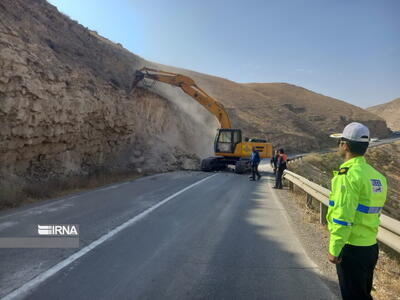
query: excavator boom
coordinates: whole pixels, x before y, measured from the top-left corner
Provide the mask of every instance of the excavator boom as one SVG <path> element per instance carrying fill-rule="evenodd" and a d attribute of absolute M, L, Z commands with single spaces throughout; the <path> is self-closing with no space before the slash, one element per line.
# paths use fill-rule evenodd
<path fill-rule="evenodd" d="M 192 97 L 205 108 L 211 113 L 215 115 L 218 120 L 222 129 L 231 129 L 231 122 L 229 117 L 222 104 L 221 104 L 196 85 L 196 84 L 192 79 L 187 76 L 170 72 L 162 71 L 145 67 L 141 69 L 136 71 L 134 80 L 132 84 L 132 90 L 138 85 L 138 83 L 144 79 L 150 79 L 168 84 L 179 87 L 187 94 Z"/>

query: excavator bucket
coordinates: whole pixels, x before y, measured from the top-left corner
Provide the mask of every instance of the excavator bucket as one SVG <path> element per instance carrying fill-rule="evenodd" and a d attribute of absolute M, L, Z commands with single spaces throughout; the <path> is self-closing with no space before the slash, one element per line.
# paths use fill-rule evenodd
<path fill-rule="evenodd" d="M 141 71 L 140 70 L 136 70 L 135 75 L 135 77 L 133 81 L 131 86 L 130 93 L 132 93 L 135 89 L 140 81 L 141 81 L 145 78 L 145 74 Z"/>

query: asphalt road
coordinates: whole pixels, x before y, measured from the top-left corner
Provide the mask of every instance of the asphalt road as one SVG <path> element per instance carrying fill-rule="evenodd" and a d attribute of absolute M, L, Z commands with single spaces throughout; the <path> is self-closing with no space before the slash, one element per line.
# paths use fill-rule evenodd
<path fill-rule="evenodd" d="M 389 144 L 400 140 L 400 136 L 398 135 L 394 136 L 393 136 L 389 138 L 379 140 L 375 142 L 370 143 L 370 147 L 373 147 L 385 144 Z"/>
<path fill-rule="evenodd" d="M 381 139 L 375 142 L 370 142 L 369 147 L 369 148 L 387 144 L 396 143 L 394 142 L 400 141 L 400 135 L 394 135 L 388 138 L 382 139 Z M 335 152 L 338 150 L 334 148 L 330 149 L 332 150 L 327 150 L 317 151 L 305 153 L 296 153 L 294 154 L 290 153 L 289 155 L 289 159 L 295 159 L 299 157 L 304 157 L 310 154 L 314 153 L 323 154 L 328 153 Z"/>
<path fill-rule="evenodd" d="M 318 268 L 307 256 L 289 224 L 285 211 L 271 186 L 272 178 L 266 173 L 259 182 L 250 182 L 246 176 L 229 173 L 175 172 L 146 177 L 130 182 L 110 186 L 5 212 L 0 215 L 0 237 L 35 236 L 38 224 L 80 224 L 80 249 L 0 249 L 0 297 L 7 299 L 286 299 L 336 299 L 320 277 Z"/>

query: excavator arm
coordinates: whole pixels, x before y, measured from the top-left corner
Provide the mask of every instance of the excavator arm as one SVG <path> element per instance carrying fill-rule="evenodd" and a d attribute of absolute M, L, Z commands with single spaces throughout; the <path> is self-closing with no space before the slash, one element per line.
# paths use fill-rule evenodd
<path fill-rule="evenodd" d="M 211 113 L 215 115 L 218 120 L 222 129 L 231 129 L 231 122 L 229 117 L 222 104 L 217 101 L 196 85 L 196 83 L 189 77 L 184 75 L 168 72 L 158 70 L 144 67 L 143 69 L 137 70 L 135 74 L 135 78 L 132 84 L 132 89 L 134 89 L 140 81 L 146 78 L 165 83 L 175 86 L 179 87 L 187 94 L 193 98 Z"/>

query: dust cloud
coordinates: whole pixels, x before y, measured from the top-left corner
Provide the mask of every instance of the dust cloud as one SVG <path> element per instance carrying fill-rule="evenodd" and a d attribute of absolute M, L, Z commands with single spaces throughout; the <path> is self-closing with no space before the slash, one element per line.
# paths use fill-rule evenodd
<path fill-rule="evenodd" d="M 170 145 L 184 146 L 187 150 L 192 152 L 203 158 L 213 155 L 213 143 L 219 124 L 215 116 L 211 114 L 194 99 L 183 92 L 180 88 L 159 82 L 153 82 L 147 79 L 141 85 L 150 91 L 157 94 L 172 103 L 179 108 L 179 113 L 184 114 L 179 117 L 181 122 L 175 125 L 177 126 L 176 130 L 171 129 L 167 132 L 164 133 L 163 140 Z M 179 135 L 183 132 L 190 132 L 184 136 Z"/>

